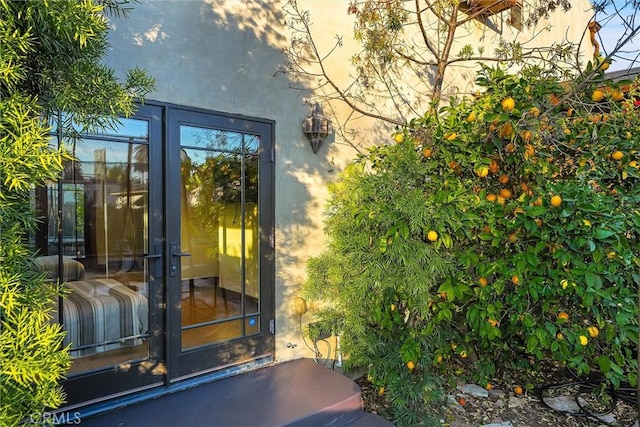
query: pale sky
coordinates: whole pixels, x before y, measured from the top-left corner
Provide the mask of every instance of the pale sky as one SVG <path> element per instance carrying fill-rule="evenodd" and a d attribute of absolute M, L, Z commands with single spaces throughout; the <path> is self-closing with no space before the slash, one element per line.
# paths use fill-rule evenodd
<path fill-rule="evenodd" d="M 632 29 L 623 27 L 623 19 L 619 16 L 615 16 L 613 7 L 609 6 L 605 12 L 596 14 L 596 20 L 603 26 L 599 33 L 603 54 L 609 54 L 615 47 L 617 43 L 621 38 L 625 38 L 631 33 Z M 612 71 L 626 69 L 632 67 L 640 67 L 640 34 L 631 39 L 619 53 L 623 58 L 618 57 L 608 70 Z M 638 1 L 628 0 L 616 0 L 611 3 L 616 5 L 620 11 L 621 16 L 627 18 L 626 21 L 633 24 L 634 28 L 640 27 L 640 14 L 634 9 L 638 7 Z M 636 14 L 635 21 L 632 19 Z"/>

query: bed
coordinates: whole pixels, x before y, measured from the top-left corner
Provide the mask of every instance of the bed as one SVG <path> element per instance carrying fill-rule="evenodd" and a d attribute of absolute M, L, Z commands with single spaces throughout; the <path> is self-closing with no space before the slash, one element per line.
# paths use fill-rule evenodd
<path fill-rule="evenodd" d="M 114 279 L 106 278 L 72 281 L 64 283 L 71 292 L 64 298 L 63 305 L 62 321 L 67 334 L 64 340 L 65 345 L 72 343 L 71 356 L 78 357 L 124 347 L 132 347 L 142 343 L 142 336 L 148 332 L 148 301 L 145 296 Z"/>
<path fill-rule="evenodd" d="M 58 266 L 61 258 L 57 255 L 48 255 L 34 258 L 39 271 L 45 273 L 45 279 L 49 281 L 57 281 L 58 273 L 59 275 Z M 63 256 L 62 259 L 63 266 L 62 271 L 62 281 L 75 280 L 83 280 L 85 273 L 85 269 L 82 263 L 68 256 Z"/>

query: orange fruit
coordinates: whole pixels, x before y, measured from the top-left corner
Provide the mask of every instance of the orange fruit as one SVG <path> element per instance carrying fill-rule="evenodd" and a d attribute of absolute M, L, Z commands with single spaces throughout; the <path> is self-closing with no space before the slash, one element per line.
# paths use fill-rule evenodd
<path fill-rule="evenodd" d="M 566 321 L 570 318 L 569 317 L 568 313 L 562 311 L 558 313 L 557 318 L 560 320 Z"/>
<path fill-rule="evenodd" d="M 605 94 L 601 89 L 595 89 L 592 93 L 591 98 L 593 102 L 599 102 L 604 98 Z"/>
<path fill-rule="evenodd" d="M 394 139 L 397 143 L 401 143 L 403 141 L 404 137 L 402 133 L 397 133 L 396 135 L 395 133 Z"/>
<path fill-rule="evenodd" d="M 498 325 L 498 321 L 494 319 L 489 319 L 488 322 L 492 327 L 496 327 Z"/>
<path fill-rule="evenodd" d="M 507 184 L 509 181 L 509 177 L 506 175 L 501 175 L 499 178 L 499 182 L 502 184 Z"/>
<path fill-rule="evenodd" d="M 448 165 L 450 169 L 456 169 L 458 167 L 458 163 L 454 161 L 450 161 Z"/>
<path fill-rule="evenodd" d="M 478 177 L 483 178 L 487 176 L 489 172 L 489 171 L 488 167 L 484 166 L 481 166 L 481 167 L 477 169 L 476 173 Z"/>
<path fill-rule="evenodd" d="M 493 385 L 489 382 L 490 383 L 487 383 L 485 387 L 487 390 L 491 390 L 493 389 Z"/>
<path fill-rule="evenodd" d="M 415 367 L 415 363 L 412 361 L 408 361 L 406 365 L 409 370 L 413 370 Z"/>
<path fill-rule="evenodd" d="M 619 160 L 623 158 L 624 157 L 624 153 L 618 150 L 616 151 L 614 151 L 611 156 L 613 160 Z"/>
<path fill-rule="evenodd" d="M 430 148 L 424 148 L 422 153 L 425 158 L 429 158 L 432 154 L 433 150 Z"/>
<path fill-rule="evenodd" d="M 523 392 L 523 388 L 521 386 L 517 385 L 518 386 L 515 386 L 513 390 L 516 395 L 521 395 Z"/>
<path fill-rule="evenodd" d="M 455 132 L 450 132 L 445 134 L 445 139 L 449 140 L 447 141 L 451 141 L 455 139 L 456 139 L 457 135 Z"/>
<path fill-rule="evenodd" d="M 470 123 L 475 122 L 477 117 L 475 112 L 471 112 L 467 118 L 466 117 L 466 121 Z"/>
<path fill-rule="evenodd" d="M 580 335 L 579 338 L 580 343 L 582 346 L 586 346 L 588 343 L 589 342 L 587 337 L 583 335 Z"/>
<path fill-rule="evenodd" d="M 500 168 L 498 163 L 494 160 L 491 160 L 489 167 L 489 171 L 492 173 L 496 173 L 498 172 Z"/>
<path fill-rule="evenodd" d="M 624 94 L 621 90 L 617 89 L 616 89 L 612 92 L 611 97 L 614 101 L 619 101 L 623 99 L 624 98 Z"/>
<path fill-rule="evenodd" d="M 436 241 L 438 238 L 438 233 L 432 230 L 428 232 L 427 235 L 428 240 L 432 242 Z"/>
<path fill-rule="evenodd" d="M 609 68 L 610 64 L 609 62 L 605 60 L 606 59 L 601 56 L 598 56 L 596 59 L 599 64 L 599 70 L 604 71 L 602 72 L 606 71 Z"/>
<path fill-rule="evenodd" d="M 492 202 L 496 201 L 497 196 L 494 194 L 491 193 L 486 196 L 486 200 Z"/>
<path fill-rule="evenodd" d="M 501 103 L 503 110 L 508 112 L 513 110 L 515 107 L 515 102 L 513 98 L 511 97 L 507 97 L 502 100 Z"/>
<path fill-rule="evenodd" d="M 510 190 L 508 189 L 501 189 L 499 195 L 504 198 L 506 199 L 511 197 L 512 194 Z"/>
<path fill-rule="evenodd" d="M 488 285 L 488 281 L 485 277 L 480 277 L 478 280 L 478 284 L 479 282 L 480 286 L 484 287 Z"/>
<path fill-rule="evenodd" d="M 551 197 L 550 202 L 551 206 L 556 207 L 560 206 L 562 203 L 562 199 L 560 196 L 556 195 L 555 195 Z"/>
<path fill-rule="evenodd" d="M 511 281 L 514 285 L 518 285 L 519 283 L 519 279 L 517 275 L 513 275 L 511 279 Z"/>
<path fill-rule="evenodd" d="M 513 135 L 514 129 L 510 122 L 505 122 L 500 128 L 499 134 L 502 138 L 506 139 L 510 139 Z"/>
<path fill-rule="evenodd" d="M 594 338 L 598 336 L 599 334 L 599 329 L 595 326 L 589 326 L 587 329 L 588 332 L 591 337 Z"/>
<path fill-rule="evenodd" d="M 526 144 L 525 147 L 525 158 L 528 158 L 534 155 L 535 153 L 535 148 L 530 144 Z"/>

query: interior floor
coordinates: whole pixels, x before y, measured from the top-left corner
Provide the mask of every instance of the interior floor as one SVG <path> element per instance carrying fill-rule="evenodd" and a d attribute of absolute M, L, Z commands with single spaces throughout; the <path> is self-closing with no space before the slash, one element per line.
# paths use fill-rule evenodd
<path fill-rule="evenodd" d="M 185 350 L 258 333 L 258 316 L 242 318 L 242 303 L 240 294 L 220 287 L 218 278 L 182 280 L 181 306 L 183 331 L 182 336 L 182 349 Z M 132 361 L 146 359 L 148 355 L 148 342 L 145 338 L 140 345 L 120 348 L 86 356 L 75 358 L 69 373 L 75 374 L 89 371 L 107 366 L 121 365 Z M 131 273 L 128 280 L 124 280 L 123 276 L 119 274 L 118 278 L 137 291 L 143 292 L 143 284 L 137 276 Z M 254 298 L 245 297 L 245 313 L 258 313 L 258 304 Z"/>

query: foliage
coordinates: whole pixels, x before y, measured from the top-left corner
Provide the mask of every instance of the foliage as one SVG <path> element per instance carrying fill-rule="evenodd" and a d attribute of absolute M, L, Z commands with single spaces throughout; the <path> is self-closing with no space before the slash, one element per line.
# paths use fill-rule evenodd
<path fill-rule="evenodd" d="M 37 224 L 37 215 L 30 206 L 30 190 L 46 180 L 56 180 L 69 156 L 63 148 L 49 145 L 47 119 L 64 112 L 63 129 L 71 131 L 73 126 L 87 127 L 109 125 L 117 115 L 133 113 L 135 97 L 146 95 L 153 87 L 153 80 L 140 70 L 132 70 L 124 83 L 119 83 L 111 71 L 100 63 L 107 50 L 107 22 L 100 2 L 67 0 L 33 1 L 14 1 L 0 0 L 2 54 L 0 58 L 0 220 L 0 319 L 2 323 L 0 338 L 0 425 L 14 425 L 26 420 L 41 423 L 45 409 L 59 407 L 65 399 L 59 384 L 70 364 L 68 352 L 62 348 L 63 333 L 59 325 L 51 323 L 52 302 L 61 292 L 59 285 L 47 283 L 31 260 L 33 255 L 27 248 L 25 237 Z M 113 12 L 125 12 L 118 0 L 105 0 L 106 8 Z"/>
<path fill-rule="evenodd" d="M 364 116 L 374 119 L 383 127 L 404 124 L 412 117 L 419 116 L 448 96 L 456 96 L 467 92 L 468 88 L 461 86 L 465 69 L 477 69 L 480 62 L 498 62 L 519 68 L 525 64 L 541 64 L 567 74 L 583 66 L 576 62 L 584 60 L 577 55 L 579 41 L 558 37 L 556 42 L 540 44 L 538 40 L 542 32 L 538 24 L 552 14 L 570 10 L 571 4 L 568 0 L 531 1 L 526 7 L 504 12 L 487 18 L 488 5 L 466 10 L 461 2 L 448 0 L 418 0 L 409 2 L 397 0 L 351 0 L 346 11 L 354 20 L 353 39 L 360 45 L 342 67 L 335 67 L 332 62 L 343 45 L 343 37 L 337 33 L 335 44 L 324 51 L 318 42 L 326 33 L 315 34 L 312 14 L 293 1 L 285 2 L 286 24 L 291 30 L 291 46 L 284 52 L 288 60 L 282 70 L 292 77 L 293 87 L 326 102 L 339 101 L 354 112 L 336 128 L 340 136 L 360 152 L 359 144 L 353 142 L 356 131 L 351 120 Z M 350 69 L 348 80 L 336 75 L 336 70 Z M 515 38 L 525 24 L 529 37 Z M 501 26 L 505 31 L 496 31 L 495 25 Z M 456 73 L 457 81 L 453 80 L 450 72 Z"/>
<path fill-rule="evenodd" d="M 637 364 L 632 353 L 638 344 L 638 288 L 640 284 L 640 195 L 638 163 L 640 159 L 639 83 L 605 81 L 600 63 L 589 63 L 583 79 L 561 84 L 554 73 L 535 68 L 511 76 L 499 68 L 484 67 L 476 81 L 483 91 L 414 120 L 393 136 L 397 143 L 376 147 L 349 167 L 332 190 L 326 217 L 327 250 L 308 264 L 309 278 L 303 289 L 307 297 L 324 301 L 329 308 L 319 313 L 321 319 L 341 324 L 342 349 L 352 365 L 367 367 L 372 383 L 385 388 L 399 425 L 411 425 L 422 409 L 415 402 L 433 394 L 421 394 L 422 387 L 432 387 L 435 373 L 453 379 L 461 375 L 486 383 L 499 365 L 535 368 L 539 362 L 553 360 L 582 374 L 597 373 L 613 386 L 637 383 Z"/>

